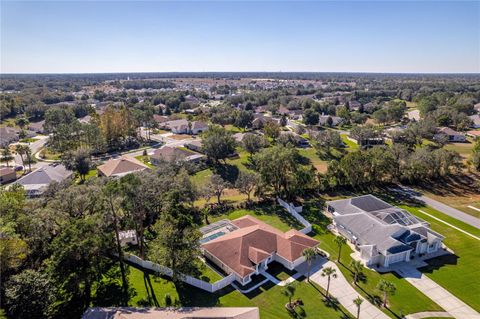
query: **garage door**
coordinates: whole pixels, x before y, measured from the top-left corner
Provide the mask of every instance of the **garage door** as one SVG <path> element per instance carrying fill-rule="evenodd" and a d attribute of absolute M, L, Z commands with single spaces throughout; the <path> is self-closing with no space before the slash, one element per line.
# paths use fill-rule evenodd
<path fill-rule="evenodd" d="M 391 264 L 399 262 L 404 261 L 406 257 L 406 253 L 403 253 L 399 254 L 393 255 L 389 257 L 389 264 Z"/>

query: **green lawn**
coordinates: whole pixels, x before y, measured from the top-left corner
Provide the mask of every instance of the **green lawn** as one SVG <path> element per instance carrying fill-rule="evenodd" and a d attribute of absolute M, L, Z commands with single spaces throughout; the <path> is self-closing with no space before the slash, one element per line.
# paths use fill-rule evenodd
<path fill-rule="evenodd" d="M 90 169 L 88 173 L 86 174 L 85 179 L 86 180 L 87 180 L 96 176 L 97 176 L 97 169 Z M 81 181 L 81 179 L 79 175 L 77 174 L 75 174 L 75 181 L 78 185 Z"/>
<path fill-rule="evenodd" d="M 41 159 L 50 160 L 60 160 L 61 158 L 61 153 L 54 152 L 54 151 L 48 148 L 45 148 L 41 150 L 39 155 Z"/>
<path fill-rule="evenodd" d="M 315 148 L 311 147 L 312 148 L 302 148 L 298 149 L 300 155 L 308 159 L 309 159 L 310 163 L 320 172 L 322 173 L 326 172 L 328 164 L 328 161 L 324 160 L 321 160 L 317 154 Z"/>
<path fill-rule="evenodd" d="M 147 299 L 147 287 L 152 287 L 159 306 L 165 306 L 165 294 L 169 293 L 173 300 L 177 300 L 177 305 L 188 306 L 242 307 L 249 307 L 255 306 L 260 308 L 260 314 L 262 319 L 292 318 L 284 307 L 288 300 L 282 293 L 282 287 L 276 286 L 270 283 L 265 284 L 261 288 L 245 296 L 229 286 L 221 291 L 212 294 L 188 285 L 176 286 L 170 281 L 150 275 L 150 283 L 144 281 L 144 276 L 143 272 L 130 266 L 129 280 L 131 288 L 135 291 L 136 295 L 130 300 L 132 306 L 139 306 L 139 301 Z M 326 306 L 323 301 L 323 296 L 320 288 L 305 282 L 298 282 L 296 285 L 296 291 L 294 299 L 300 298 L 304 303 L 303 309 L 307 318 L 314 318 L 330 319 L 351 318 L 340 306 L 337 310 Z"/>
<path fill-rule="evenodd" d="M 480 241 L 479 241 L 432 218 L 418 211 L 420 209 L 457 227 L 471 233 L 476 236 L 480 236 L 480 230 L 457 220 L 428 207 L 417 208 L 403 207 L 431 224 L 432 229 L 440 233 L 446 237 L 444 243 L 455 252 L 454 257 L 445 258 L 438 258 L 430 260 L 430 265 L 422 270 L 426 275 L 478 311 L 480 311 Z"/>
<path fill-rule="evenodd" d="M 227 164 L 219 167 L 216 173 L 221 175 L 225 179 L 233 183 L 238 175 L 240 171 L 245 171 L 249 170 L 248 165 L 249 162 L 248 159 L 249 154 L 246 151 L 239 147 L 238 146 L 236 150 L 238 157 L 225 160 Z M 205 184 L 213 173 L 213 168 L 207 168 L 209 169 L 202 170 L 191 176 L 191 180 L 197 185 L 201 185 Z"/>
<path fill-rule="evenodd" d="M 474 144 L 472 139 L 469 138 L 467 143 L 448 143 L 443 147 L 448 150 L 452 150 L 458 152 L 464 159 L 468 159 L 471 157 Z"/>
<path fill-rule="evenodd" d="M 147 156 L 141 155 L 137 155 L 139 156 L 135 156 L 136 159 L 143 163 L 150 168 L 154 168 L 155 166 L 150 162 L 150 158 L 147 154 Z"/>
<path fill-rule="evenodd" d="M 278 205 L 274 206 L 262 206 L 252 209 L 240 209 L 234 210 L 226 214 L 217 215 L 209 217 L 209 220 L 211 223 L 222 219 L 229 219 L 231 220 L 239 218 L 246 215 L 250 215 L 278 229 L 282 231 L 287 231 L 293 228 L 298 229 L 304 228 L 289 214 L 288 214 L 284 208 Z"/>
<path fill-rule="evenodd" d="M 360 147 L 355 142 L 351 141 L 347 138 L 347 134 L 341 134 L 341 137 L 344 143 L 346 144 L 348 152 L 349 151 L 353 151 L 358 149 Z"/>
<path fill-rule="evenodd" d="M 38 138 L 23 138 L 25 139 L 20 139 L 19 142 L 26 143 L 32 143 L 39 140 Z"/>
<path fill-rule="evenodd" d="M 359 283 L 358 287 L 353 286 L 358 292 L 371 301 L 373 297 L 381 295 L 376 289 L 378 282 L 382 279 L 392 282 L 396 285 L 397 291 L 395 295 L 390 298 L 390 311 L 383 309 L 386 314 L 393 317 L 417 312 L 428 311 L 442 311 L 444 310 L 405 280 L 398 277 L 393 273 L 382 274 L 365 268 L 364 273 L 367 280 Z M 336 261 L 338 254 L 338 247 L 334 241 L 335 236 L 325 228 L 331 221 L 321 213 L 321 207 L 317 202 L 307 203 L 304 207 L 304 215 L 309 221 L 314 223 L 315 239 L 320 240 L 320 248 L 331 254 L 330 260 Z M 341 263 L 336 263 L 346 278 L 353 280 L 352 272 L 349 269 L 349 265 L 352 260 L 351 256 L 352 250 L 347 246 L 342 246 Z"/>

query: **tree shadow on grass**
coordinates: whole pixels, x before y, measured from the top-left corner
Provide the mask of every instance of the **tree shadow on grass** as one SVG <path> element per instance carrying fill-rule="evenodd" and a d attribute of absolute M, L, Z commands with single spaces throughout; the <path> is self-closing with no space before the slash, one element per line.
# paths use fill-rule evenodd
<path fill-rule="evenodd" d="M 239 169 L 237 166 L 229 164 L 224 164 L 222 165 L 217 165 L 212 169 L 214 173 L 219 175 L 225 180 L 232 184 L 234 184 L 238 177 L 239 173 Z"/>
<path fill-rule="evenodd" d="M 150 276 L 148 273 L 144 273 L 144 282 L 147 293 L 147 295 L 151 304 L 156 307 L 159 307 L 160 305 L 155 294 L 155 292 L 151 283 Z"/>
<path fill-rule="evenodd" d="M 327 298 L 323 288 L 320 288 L 317 284 L 310 280 L 309 284 L 316 290 L 317 290 L 322 298 L 322 300 L 326 306 L 335 310 L 341 312 L 341 318 L 344 319 L 351 319 L 352 317 L 347 313 L 343 310 L 338 300 L 338 299 L 331 295 Z"/>
<path fill-rule="evenodd" d="M 179 301 L 180 305 L 185 306 L 213 307 L 220 305 L 219 299 L 219 295 L 225 294 L 231 292 L 233 290 L 227 290 L 228 287 L 216 293 L 210 293 L 203 290 L 187 284 L 182 282 L 174 283 L 177 293 L 179 297 Z"/>

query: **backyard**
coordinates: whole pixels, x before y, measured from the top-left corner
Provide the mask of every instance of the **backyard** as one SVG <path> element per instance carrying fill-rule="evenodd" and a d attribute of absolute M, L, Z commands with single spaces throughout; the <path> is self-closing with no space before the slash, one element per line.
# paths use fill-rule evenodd
<path fill-rule="evenodd" d="M 220 292 L 213 294 L 207 293 L 196 288 L 187 286 L 177 287 L 169 280 L 151 276 L 150 281 L 157 299 L 162 306 L 166 292 L 174 299 L 178 300 L 183 305 L 212 306 L 256 306 L 260 307 L 262 318 L 288 318 L 289 316 L 283 306 L 287 300 L 281 293 L 282 289 L 269 282 L 248 295 L 244 295 L 230 288 L 226 288 Z M 442 311 L 441 308 L 406 281 L 391 273 L 381 274 L 371 270 L 364 269 L 365 280 L 355 287 L 360 294 L 371 300 L 378 299 L 379 294 L 376 289 L 377 283 L 382 279 L 393 282 L 397 288 L 396 294 L 390 298 L 388 309 L 384 310 L 387 315 L 399 318 L 405 314 L 426 311 Z M 281 206 L 267 206 L 250 209 L 239 209 L 223 214 L 209 217 L 211 222 L 227 218 L 231 220 L 249 214 L 283 231 L 293 228 L 302 228 Z M 346 318 L 342 312 L 328 307 L 322 302 L 321 288 L 309 284 L 305 281 L 297 282 L 297 290 L 296 297 L 302 299 L 305 304 L 304 310 L 308 317 L 316 317 L 321 313 L 323 318 Z M 338 248 L 334 241 L 335 236 L 325 229 L 330 222 L 324 215 L 320 213 L 321 207 L 317 202 L 306 202 L 304 216 L 314 223 L 314 238 L 320 241 L 320 247 L 331 254 L 331 260 L 335 261 L 338 253 Z M 142 272 L 130 266 L 130 281 L 137 294 L 132 300 L 132 304 L 137 304 L 147 297 L 147 291 Z M 342 250 L 341 262 L 337 264 L 346 278 L 352 278 L 352 274 L 349 268 L 351 249 L 345 245 Z M 286 279 L 291 273 L 273 264 L 270 272 L 280 280 Z M 203 271 L 213 282 L 217 275 L 209 268 Z M 413 299 L 417 301 L 415 303 L 407 302 Z"/>

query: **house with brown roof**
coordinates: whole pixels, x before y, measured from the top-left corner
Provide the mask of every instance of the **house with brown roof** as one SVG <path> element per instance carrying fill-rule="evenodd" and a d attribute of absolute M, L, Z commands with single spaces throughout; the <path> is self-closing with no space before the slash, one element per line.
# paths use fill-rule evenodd
<path fill-rule="evenodd" d="M 277 229 L 249 215 L 230 221 L 227 226 L 220 228 L 214 226 L 214 231 L 206 233 L 201 241 L 201 248 L 204 256 L 228 274 L 234 273 L 237 281 L 243 285 L 250 283 L 252 275 L 257 274 L 268 268 L 268 264 L 273 261 L 277 261 L 291 271 L 306 260 L 302 255 L 304 249 L 316 247 L 320 242 L 296 230 L 292 229 L 284 233 Z"/>
<path fill-rule="evenodd" d="M 117 159 L 111 159 L 101 165 L 97 167 L 98 174 L 99 176 L 114 177 L 121 177 L 128 174 L 143 171 L 149 168 L 137 159 L 124 156 Z"/>
<path fill-rule="evenodd" d="M 190 161 L 194 162 L 199 160 L 204 157 L 204 155 L 185 149 L 180 148 L 176 147 L 164 146 L 154 151 L 154 153 L 150 156 L 150 160 L 153 165 L 158 165 L 162 161 L 176 161 L 181 160 L 186 161 Z"/>
<path fill-rule="evenodd" d="M 169 117 L 168 116 L 164 116 L 156 114 L 154 114 L 153 117 L 154 121 L 158 123 L 159 124 L 165 123 L 165 122 L 169 121 Z"/>
<path fill-rule="evenodd" d="M 0 185 L 4 185 L 5 184 L 13 181 L 16 180 L 16 173 L 14 168 L 12 167 L 0 167 Z"/>

